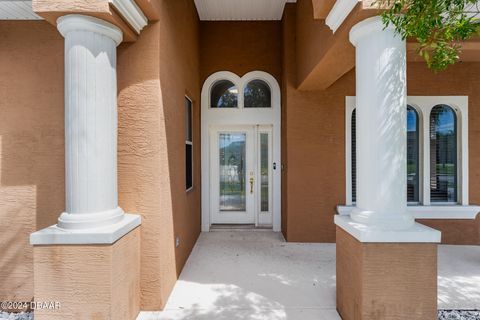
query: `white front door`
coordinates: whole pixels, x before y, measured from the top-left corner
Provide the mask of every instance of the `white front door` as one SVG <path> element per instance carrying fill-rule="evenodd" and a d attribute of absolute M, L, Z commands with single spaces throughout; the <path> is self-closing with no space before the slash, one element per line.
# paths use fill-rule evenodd
<path fill-rule="evenodd" d="M 211 171 L 211 223 L 216 224 L 254 224 L 258 226 L 272 226 L 271 200 L 272 165 L 271 160 L 272 156 L 271 143 L 271 126 L 251 126 L 236 126 L 216 127 L 211 129 L 211 161 L 210 165 Z"/>

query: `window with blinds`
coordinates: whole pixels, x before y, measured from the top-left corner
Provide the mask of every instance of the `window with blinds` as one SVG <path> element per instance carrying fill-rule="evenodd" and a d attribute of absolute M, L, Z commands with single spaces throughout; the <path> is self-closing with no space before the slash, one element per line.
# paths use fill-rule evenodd
<path fill-rule="evenodd" d="M 412 203 L 419 202 L 420 187 L 419 183 L 419 119 L 418 114 L 414 108 L 408 105 L 407 110 L 407 201 Z M 356 202 L 356 194 L 357 190 L 356 179 L 356 109 L 354 109 L 352 113 L 351 122 L 351 162 L 352 196 L 352 202 Z"/>
<path fill-rule="evenodd" d="M 356 202 L 356 109 L 354 109 L 352 113 L 351 122 L 351 169 L 352 189 L 352 202 Z"/>
<path fill-rule="evenodd" d="M 192 123 L 193 119 L 192 110 L 192 102 L 189 98 L 185 97 L 185 155 L 186 153 L 185 164 L 186 188 L 187 191 L 193 188 L 193 127 Z"/>
<path fill-rule="evenodd" d="M 457 121 L 455 112 L 449 105 L 436 105 L 432 110 L 430 116 L 430 192 L 431 202 L 442 202 L 457 203 Z"/>
<path fill-rule="evenodd" d="M 413 203 L 418 203 L 419 201 L 420 188 L 419 187 L 419 140 L 419 119 L 417 111 L 411 106 L 408 106 L 407 109 L 407 201 Z"/>

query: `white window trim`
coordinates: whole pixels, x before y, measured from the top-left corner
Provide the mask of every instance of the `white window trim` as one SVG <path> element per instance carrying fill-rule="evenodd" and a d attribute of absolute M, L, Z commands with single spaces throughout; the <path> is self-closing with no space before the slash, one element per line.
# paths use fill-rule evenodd
<path fill-rule="evenodd" d="M 190 192 L 194 187 L 194 161 L 193 142 L 193 100 L 189 97 L 186 94 L 184 98 L 190 101 L 191 111 L 191 129 L 190 127 L 191 133 L 191 141 L 187 140 L 185 140 L 185 144 L 187 145 L 187 144 L 192 146 L 191 165 L 191 176 L 192 174 L 191 181 L 192 181 L 191 186 L 190 188 L 186 188 L 186 193 Z"/>
<path fill-rule="evenodd" d="M 432 219 L 474 219 L 477 213 L 480 212 L 480 206 L 469 206 L 468 174 L 468 96 L 408 96 L 407 103 L 416 109 L 419 117 L 420 143 L 419 159 L 420 167 L 420 179 L 421 191 L 419 196 L 421 204 L 409 205 L 408 210 L 413 214 L 415 218 Z M 438 104 L 445 104 L 451 106 L 457 114 L 457 172 L 458 204 L 438 203 L 431 204 L 430 199 L 430 183 L 425 183 L 430 180 L 429 173 L 430 159 L 429 122 L 431 109 Z M 346 96 L 345 120 L 346 184 L 346 206 L 337 206 L 338 213 L 342 215 L 348 213 L 353 205 L 352 199 L 351 170 L 351 143 L 352 139 L 351 134 L 351 121 L 352 113 L 356 105 L 354 96 Z"/>

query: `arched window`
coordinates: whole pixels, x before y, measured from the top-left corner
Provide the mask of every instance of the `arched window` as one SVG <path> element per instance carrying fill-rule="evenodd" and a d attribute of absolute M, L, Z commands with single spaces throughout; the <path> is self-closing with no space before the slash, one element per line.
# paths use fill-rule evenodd
<path fill-rule="evenodd" d="M 215 83 L 212 88 L 210 94 L 210 108 L 237 108 L 238 104 L 238 90 L 236 86 L 232 82 L 228 80 L 220 80 Z"/>
<path fill-rule="evenodd" d="M 271 91 L 269 85 L 265 81 L 256 79 L 258 80 L 253 80 L 248 83 L 245 87 L 244 92 L 244 108 L 271 108 Z"/>
<path fill-rule="evenodd" d="M 419 174 L 420 176 L 419 167 L 419 119 L 417 111 L 411 106 L 408 106 L 407 109 L 407 202 L 419 202 L 420 187 L 419 180 Z"/>
<path fill-rule="evenodd" d="M 430 190 L 431 202 L 457 202 L 457 121 L 455 111 L 448 105 L 441 104 L 434 107 L 431 112 L 430 117 Z"/>

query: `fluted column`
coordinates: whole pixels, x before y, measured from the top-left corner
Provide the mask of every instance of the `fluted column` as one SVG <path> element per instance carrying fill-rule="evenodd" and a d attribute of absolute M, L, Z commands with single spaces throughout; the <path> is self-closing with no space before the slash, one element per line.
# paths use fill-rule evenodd
<path fill-rule="evenodd" d="M 414 223 L 413 217 L 407 213 L 406 176 L 406 113 L 407 103 L 406 80 L 406 41 L 396 34 L 393 26 L 384 27 L 381 17 L 376 16 L 365 20 L 354 26 L 350 32 L 350 40 L 356 49 L 356 110 L 357 175 L 357 194 L 356 207 L 352 212 L 351 217 L 354 221 L 383 229 L 399 230 L 411 227 Z"/>
<path fill-rule="evenodd" d="M 57 22 L 57 28 L 65 39 L 65 157 L 66 179 L 66 212 L 62 213 L 58 220 L 58 227 L 66 229 L 77 229 L 94 228 L 116 223 L 124 217 L 124 211 L 118 207 L 117 184 L 117 106 L 116 47 L 122 40 L 122 32 L 115 26 L 102 20 L 87 16 L 73 14 L 60 17 Z"/>

